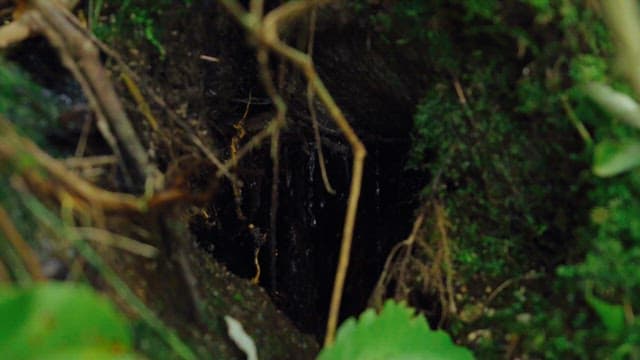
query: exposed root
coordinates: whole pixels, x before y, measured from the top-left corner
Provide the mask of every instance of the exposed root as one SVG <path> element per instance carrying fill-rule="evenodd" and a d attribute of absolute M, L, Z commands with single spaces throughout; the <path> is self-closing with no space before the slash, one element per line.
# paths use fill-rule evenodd
<path fill-rule="evenodd" d="M 449 316 L 457 313 L 457 307 L 455 303 L 453 282 L 454 274 L 451 251 L 451 243 L 448 233 L 449 224 L 443 207 L 438 201 L 434 200 L 429 205 L 424 207 L 415 220 L 411 234 L 407 239 L 397 244 L 392 250 L 386 261 L 382 272 L 369 300 L 371 306 L 380 309 L 389 290 L 396 300 L 407 300 L 412 289 L 419 288 L 424 294 L 431 294 L 435 293 L 441 306 L 438 326 L 442 326 Z M 389 289 L 390 283 L 394 283 L 394 289 Z"/>
<path fill-rule="evenodd" d="M 331 185 L 328 177 L 320 133 L 320 132 L 314 100 L 315 96 L 313 88 L 310 83 L 307 87 L 307 104 L 311 117 L 314 133 L 319 164 L 321 172 L 321 175 L 326 191 L 334 196 L 337 193 Z M 308 33 L 309 31 L 308 40 L 307 53 L 310 58 L 313 58 L 313 53 L 315 38 L 315 33 L 317 18 L 317 5 L 314 5 L 311 11 Z"/>
<path fill-rule="evenodd" d="M 272 136 L 272 151 L 278 147 L 274 143 L 279 139 L 277 134 L 284 123 L 286 110 L 286 106 L 274 87 L 267 67 L 268 51 L 272 51 L 294 64 L 304 75 L 308 81 L 308 85 L 328 110 L 332 118 L 351 146 L 353 155 L 352 176 L 339 258 L 329 312 L 325 344 L 332 344 L 335 334 L 345 278 L 348 266 L 357 210 L 361 187 L 363 170 L 366 149 L 344 116 L 315 70 L 310 56 L 284 43 L 279 37 L 279 28 L 289 22 L 297 19 L 317 6 L 329 3 L 329 0 L 294 1 L 285 3 L 263 16 L 263 0 L 251 0 L 250 11 L 246 11 L 236 0 L 220 0 L 232 15 L 243 25 L 257 45 L 257 54 L 262 81 L 276 108 L 277 113 L 276 117 L 265 131 L 264 138 Z"/>
<path fill-rule="evenodd" d="M 160 174 L 150 162 L 146 152 L 126 114 L 116 94 L 111 81 L 106 71 L 101 65 L 98 51 L 86 30 L 69 21 L 73 17 L 66 8 L 57 1 L 43 0 L 32 0 L 24 14 L 17 20 L 26 23 L 32 29 L 45 35 L 51 44 L 57 49 L 62 62 L 70 71 L 81 86 L 98 118 L 98 124 L 115 154 L 121 156 L 123 161 L 121 169 L 124 174 L 130 178 L 130 186 L 139 189 L 150 175 L 156 177 Z M 107 126 L 113 133 L 115 140 L 105 130 Z M 109 125 L 101 126 L 101 122 Z"/>
<path fill-rule="evenodd" d="M 448 314 L 457 314 L 457 308 L 454 299 L 453 279 L 454 275 L 452 259 L 450 247 L 450 241 L 448 235 L 448 229 L 450 225 L 445 213 L 443 206 L 439 203 L 435 201 L 434 205 L 435 225 L 439 242 L 438 246 L 442 264 L 440 267 L 444 270 L 444 282 L 440 284 L 440 292 L 441 298 L 444 298 L 446 293 L 446 300 L 442 301 L 443 309 L 443 315 L 441 318 L 441 325 L 442 325 Z"/>
<path fill-rule="evenodd" d="M 394 246 L 390 252 L 385 262 L 383 269 L 370 298 L 369 305 L 377 309 L 381 309 L 386 294 L 386 290 L 394 275 L 392 274 L 398 270 L 395 269 L 397 262 L 410 256 L 411 252 L 420 231 L 421 231 L 424 220 L 424 214 L 420 213 L 417 217 L 413 225 L 412 230 L 408 238 Z"/>
<path fill-rule="evenodd" d="M 128 237 L 116 234 L 100 228 L 90 227 L 77 227 L 75 231 L 84 238 L 106 246 L 118 248 L 140 256 L 150 258 L 155 257 L 158 253 L 158 249 L 155 247 L 132 239 Z"/>
<path fill-rule="evenodd" d="M 240 120 L 235 124 L 233 126 L 236 131 L 236 135 L 232 139 L 230 147 L 231 147 L 231 157 L 234 161 L 238 162 L 237 154 L 239 147 L 240 141 L 246 136 L 245 123 L 246 117 L 248 116 L 251 105 L 252 99 L 252 95 L 253 94 L 249 93 L 248 101 L 246 105 L 245 110 Z M 239 219 L 247 219 L 243 213 L 241 205 L 242 205 L 242 191 L 241 184 L 237 181 L 232 181 L 232 186 L 236 208 L 236 213 Z"/>

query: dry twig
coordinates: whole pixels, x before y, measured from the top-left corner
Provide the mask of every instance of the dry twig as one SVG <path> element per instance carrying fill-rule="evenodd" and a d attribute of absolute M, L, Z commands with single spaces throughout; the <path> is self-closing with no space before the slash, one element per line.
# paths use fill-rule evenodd
<path fill-rule="evenodd" d="M 26 267 L 35 281 L 45 281 L 46 277 L 43 275 L 41 267 L 36 254 L 23 238 L 12 222 L 7 211 L 0 204 L 0 231 L 5 234 L 6 239 L 12 244 L 14 248 L 22 259 Z"/>
<path fill-rule="evenodd" d="M 86 29 L 78 26 L 68 9 L 73 7 L 77 1 L 43 0 L 32 0 L 21 3 L 26 4 L 24 12 L 14 21 L 0 29 L 0 47 L 5 47 L 22 40 L 31 34 L 42 33 L 57 50 L 62 62 L 70 71 L 81 86 L 98 118 L 98 127 L 116 155 L 122 158 L 123 162 L 121 168 L 126 178 L 130 179 L 130 186 L 140 187 L 147 179 L 147 175 L 158 176 L 159 172 L 149 161 L 148 157 L 116 94 L 110 79 L 99 58 L 99 53 Z M 128 174 L 130 168 L 133 174 Z"/>
<path fill-rule="evenodd" d="M 351 146 L 353 155 L 352 176 L 338 264 L 329 313 L 325 345 L 333 342 L 350 255 L 358 203 L 361 189 L 363 168 L 366 149 L 323 83 L 316 71 L 310 56 L 284 43 L 279 36 L 280 28 L 290 22 L 299 18 L 316 6 L 327 4 L 330 0 L 293 1 L 285 3 L 263 16 L 263 0 L 251 0 L 250 11 L 246 11 L 236 0 L 219 0 L 228 10 L 245 28 L 257 45 L 257 55 L 262 81 L 276 108 L 278 114 L 257 141 L 261 141 L 269 135 L 272 139 L 272 156 L 277 157 L 274 152 L 278 147 L 279 130 L 285 123 L 286 105 L 275 89 L 267 64 L 268 52 L 271 51 L 291 62 L 303 73 L 308 82 L 309 86 L 328 110 L 332 118 Z"/>

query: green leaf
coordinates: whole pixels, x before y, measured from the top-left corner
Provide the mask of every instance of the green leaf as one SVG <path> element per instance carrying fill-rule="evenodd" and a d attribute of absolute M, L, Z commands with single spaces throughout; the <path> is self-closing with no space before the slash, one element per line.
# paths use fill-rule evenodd
<path fill-rule="evenodd" d="M 124 319 L 108 300 L 98 295 L 90 288 L 86 286 L 62 283 L 47 283 L 24 289 L 9 287 L 0 287 L 0 353 L 4 359 L 130 359 L 135 357 L 130 353 L 131 343 L 130 329 Z"/>
<path fill-rule="evenodd" d="M 379 315 L 370 309 L 364 312 L 357 321 L 352 318 L 346 320 L 338 330 L 336 341 L 333 346 L 323 349 L 318 358 L 320 360 L 353 360 L 422 359 L 426 360 L 445 359 L 455 360 L 460 359 L 473 359 L 472 353 L 467 349 L 454 344 L 447 333 L 440 330 L 432 331 L 423 316 L 415 316 L 413 309 L 389 300 Z"/>
<path fill-rule="evenodd" d="M 606 140 L 596 145 L 594 152 L 594 165 L 593 170 L 596 175 L 604 177 L 614 176 L 640 166 L 640 141 L 615 142 L 610 140 Z"/>
<path fill-rule="evenodd" d="M 590 305 L 600 318 L 609 332 L 616 336 L 621 336 L 626 326 L 623 306 L 611 304 L 594 296 L 593 294 L 587 293 L 586 298 L 587 303 Z"/>
<path fill-rule="evenodd" d="M 619 119 L 636 128 L 640 128 L 640 106 L 633 98 L 610 87 L 601 83 L 597 83 L 593 82 L 585 86 L 586 93 L 599 105 L 604 109 Z"/>

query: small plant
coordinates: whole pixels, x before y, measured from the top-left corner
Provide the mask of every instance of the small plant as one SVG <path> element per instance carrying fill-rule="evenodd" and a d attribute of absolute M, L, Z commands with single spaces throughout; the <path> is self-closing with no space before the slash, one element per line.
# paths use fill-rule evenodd
<path fill-rule="evenodd" d="M 467 349 L 454 344 L 448 334 L 440 330 L 432 331 L 423 315 L 415 316 L 414 309 L 388 299 L 379 315 L 374 310 L 370 309 L 364 312 L 358 320 L 351 318 L 346 320 L 338 330 L 335 344 L 324 349 L 319 355 L 318 360 L 332 360 L 347 359 L 351 360 L 400 359 L 473 359 L 472 353 Z"/>
<path fill-rule="evenodd" d="M 619 359 L 640 359 L 640 350 L 638 346 L 639 324 L 634 315 L 638 307 L 638 291 L 640 287 L 640 278 L 634 270 L 640 258 L 640 222 L 638 218 L 640 203 L 637 192 L 639 182 L 638 171 L 640 164 L 640 104 L 629 95 L 634 92 L 640 95 L 640 77 L 637 72 L 638 65 L 637 56 L 638 46 L 635 40 L 640 30 L 637 2 L 622 0 L 603 2 L 604 13 L 617 46 L 619 70 L 625 75 L 627 82 L 614 81 L 600 76 L 587 76 L 582 89 L 604 112 L 597 114 L 601 117 L 595 129 L 596 144 L 593 149 L 593 173 L 600 178 L 594 179 L 596 186 L 590 195 L 595 205 L 591 211 L 591 225 L 583 230 L 591 246 L 583 262 L 573 265 L 560 267 L 557 274 L 578 283 L 584 289 L 586 302 L 599 320 L 598 326 L 580 330 L 592 339 L 601 343 L 597 352 L 592 352 L 591 356 Z"/>

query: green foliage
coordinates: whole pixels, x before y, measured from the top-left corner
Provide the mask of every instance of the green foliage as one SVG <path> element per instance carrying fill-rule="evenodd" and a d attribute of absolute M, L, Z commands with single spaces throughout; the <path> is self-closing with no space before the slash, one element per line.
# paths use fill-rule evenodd
<path fill-rule="evenodd" d="M 428 171 L 440 187 L 428 187 L 424 196 L 438 196 L 445 200 L 456 240 L 458 269 L 467 275 L 480 274 L 489 278 L 497 278 L 506 273 L 521 274 L 529 268 L 557 261 L 544 252 L 532 253 L 536 246 L 557 249 L 562 236 L 571 232 L 571 219 L 565 209 L 549 209 L 549 200 L 567 204 L 582 185 L 567 177 L 586 160 L 582 154 L 575 152 L 576 132 L 567 118 L 564 101 L 579 102 L 581 107 L 576 109 L 578 122 L 589 118 L 594 108 L 575 88 L 564 85 L 568 82 L 560 68 L 567 66 L 575 77 L 601 79 L 607 63 L 598 56 L 588 53 L 573 56 L 578 47 L 567 46 L 564 42 L 604 43 L 606 39 L 593 39 L 582 31 L 587 21 L 594 30 L 603 28 L 590 11 L 578 11 L 578 5 L 572 5 L 534 1 L 491 2 L 458 2 L 452 7 L 423 5 L 423 24 L 438 24 L 422 27 L 443 43 L 424 45 L 438 72 L 417 109 L 414 120 L 415 126 L 413 152 L 409 167 Z M 563 35 L 555 41 L 539 42 L 531 29 L 519 26 L 532 18 L 545 34 L 555 32 Z M 454 86 L 454 80 L 458 81 L 465 94 L 465 103 Z M 515 54 L 515 45 L 522 46 L 521 55 Z M 523 65 L 521 57 L 531 57 Z"/>
<path fill-rule="evenodd" d="M 352 318 L 346 320 L 339 328 L 335 344 L 330 347 L 323 349 L 318 358 L 319 360 L 398 359 L 474 359 L 470 351 L 454 344 L 444 331 L 432 331 L 423 316 L 414 316 L 414 310 L 390 300 L 385 303 L 383 310 L 378 315 L 371 309 L 364 312 L 357 321 Z"/>
<path fill-rule="evenodd" d="M 520 272 L 529 267 L 535 259 L 530 252 L 530 243 L 540 238 L 552 228 L 567 232 L 567 225 L 556 219 L 547 205 L 547 199 L 567 197 L 560 187 L 566 187 L 561 178 L 551 177 L 546 170 L 550 158 L 563 156 L 562 148 L 546 146 L 551 131 L 571 131 L 569 123 L 556 117 L 544 118 L 539 113 L 540 104 L 527 95 L 525 104 L 518 102 L 524 92 L 545 94 L 549 92 L 534 82 L 527 82 L 527 87 L 519 92 L 512 91 L 507 84 L 514 81 L 508 63 L 496 59 L 482 70 L 472 69 L 487 55 L 480 53 L 469 58 L 469 69 L 462 69 L 461 81 L 474 96 L 468 98 L 468 104 L 463 105 L 451 84 L 443 81 L 437 84 L 428 92 L 416 113 L 413 155 L 409 165 L 415 169 L 424 169 L 433 175 L 436 187 L 427 187 L 425 196 L 438 196 L 445 200 L 458 246 L 457 261 L 463 273 L 499 277 L 507 269 Z M 520 107 L 540 119 L 529 120 L 509 110 Z M 557 162 L 557 172 L 569 172 L 567 163 Z M 559 109 L 559 99 L 547 99 L 555 108 Z M 543 186 L 545 182 L 559 187 Z"/>
<path fill-rule="evenodd" d="M 161 39 L 163 35 L 162 30 L 157 26 L 156 19 L 165 11 L 177 12 L 174 8 L 178 6 L 190 5 L 193 0 L 181 0 L 177 5 L 175 1 L 169 0 L 104 0 L 95 2 L 90 15 L 92 19 L 93 26 L 92 30 L 99 38 L 111 41 L 118 39 L 132 38 L 135 43 L 144 40 L 151 44 L 159 53 L 162 58 L 167 54 L 162 44 Z M 108 12 L 105 20 L 102 15 Z"/>
<path fill-rule="evenodd" d="M 591 1 L 514 0 L 510 1 L 397 1 L 368 8 L 364 6 L 357 10 L 366 15 L 389 42 L 410 48 L 430 60 L 430 81 L 414 117 L 413 151 L 408 167 L 431 174 L 432 183 L 424 189 L 423 197 L 437 197 L 445 204 L 450 222 L 457 282 L 471 289 L 457 304 L 463 309 L 483 309 L 477 321 L 454 321 L 450 330 L 460 339 L 468 339 L 479 357 L 489 358 L 503 357 L 510 344 L 517 344 L 517 351 L 534 358 L 638 358 L 639 323 L 632 319 L 640 304 L 640 277 L 635 269 L 640 261 L 640 173 L 640 132 L 635 128 L 640 122 L 640 107 L 629 94 L 631 86 L 620 81 L 609 61 L 614 49 L 602 17 L 602 7 Z M 487 310 L 479 300 L 507 278 L 513 288 L 502 289 Z M 520 280 L 529 270 L 542 271 L 545 291 Z M 626 51 L 636 58 L 634 40 Z"/>
<path fill-rule="evenodd" d="M 0 351 L 3 357 L 13 359 L 133 359 L 134 355 L 130 352 L 131 342 L 130 330 L 124 319 L 107 300 L 95 294 L 90 288 L 80 285 L 56 283 L 49 283 L 27 288 L 0 288 Z"/>
<path fill-rule="evenodd" d="M 640 324 L 632 314 L 640 305 L 640 277 L 635 270 L 640 260 L 640 199 L 637 190 L 640 185 L 640 176 L 636 170 L 640 164 L 640 105 L 628 94 L 630 85 L 637 89 L 639 80 L 630 70 L 622 69 L 628 76 L 629 84 L 621 83 L 612 76 L 596 78 L 597 83 L 589 82 L 583 86 L 585 93 L 607 113 L 598 113 L 601 118 L 596 124 L 593 168 L 595 175 L 607 178 L 596 181 L 595 186 L 589 195 L 593 205 L 591 213 L 591 224 L 584 226 L 582 239 L 590 246 L 583 261 L 574 265 L 561 266 L 557 275 L 579 284 L 586 291 L 585 300 L 600 320 L 591 330 L 584 330 L 588 335 L 600 343 L 595 355 L 606 355 L 616 359 L 639 357 Z M 636 8 L 628 14 L 613 15 L 613 11 L 620 11 L 619 7 L 610 8 L 610 26 L 619 38 L 636 39 L 639 20 Z M 621 40 L 619 49 L 620 63 L 626 66 L 637 67 L 637 56 L 624 46 L 635 46 L 634 39 L 630 45 Z M 620 2 L 631 7 L 637 6 L 637 2 Z"/>
<path fill-rule="evenodd" d="M 599 176 L 606 177 L 617 175 L 640 166 L 640 141 L 627 141 L 622 143 L 609 140 L 605 140 L 596 145 L 594 152 L 594 173 Z"/>
<path fill-rule="evenodd" d="M 609 333 L 616 337 L 621 335 L 625 329 L 626 324 L 623 306 L 611 304 L 596 297 L 592 293 L 587 293 L 586 298 L 587 303 L 591 306 L 598 315 Z"/>
<path fill-rule="evenodd" d="M 490 309 L 477 322 L 453 322 L 452 333 L 464 339 L 472 334 L 474 350 L 479 357 L 492 358 L 503 356 L 509 342 L 505 338 L 518 339 L 519 351 L 534 357 L 551 358 L 623 358 L 637 353 L 638 324 L 621 315 L 625 305 L 632 312 L 640 303 L 640 278 L 635 270 L 640 260 L 640 204 L 637 193 L 640 177 L 634 169 L 640 164 L 638 131 L 624 124 L 635 124 L 639 108 L 627 94 L 629 86 L 613 80 L 608 60 L 613 48 L 598 9 L 585 1 L 561 2 L 525 0 L 482 4 L 457 2 L 451 7 L 432 6 L 423 13 L 424 29 L 442 39 L 455 38 L 457 43 L 429 48 L 436 74 L 416 112 L 411 167 L 429 172 L 434 182 L 425 189 L 424 197 L 438 197 L 445 202 L 452 225 L 457 281 L 471 287 L 479 283 L 496 285 L 506 278 L 513 281 L 530 269 L 541 269 L 545 275 L 544 294 L 525 282 L 500 292 Z M 595 174 L 617 177 L 599 180 L 591 175 L 587 158 L 593 155 Z M 466 310 L 478 307 L 473 298 L 463 299 L 458 305 Z M 464 104 L 452 81 L 458 79 L 467 99 Z M 584 86 L 595 81 L 615 84 L 609 88 Z M 584 296 L 587 282 L 592 283 L 594 295 Z M 476 337 L 477 329 L 491 329 L 484 335 Z M 569 262 L 556 273 L 552 271 L 557 264 Z M 517 57 L 512 51 L 516 42 L 521 49 Z M 593 223 L 586 223 L 590 209 Z M 586 197 L 587 185 L 592 189 Z"/>

